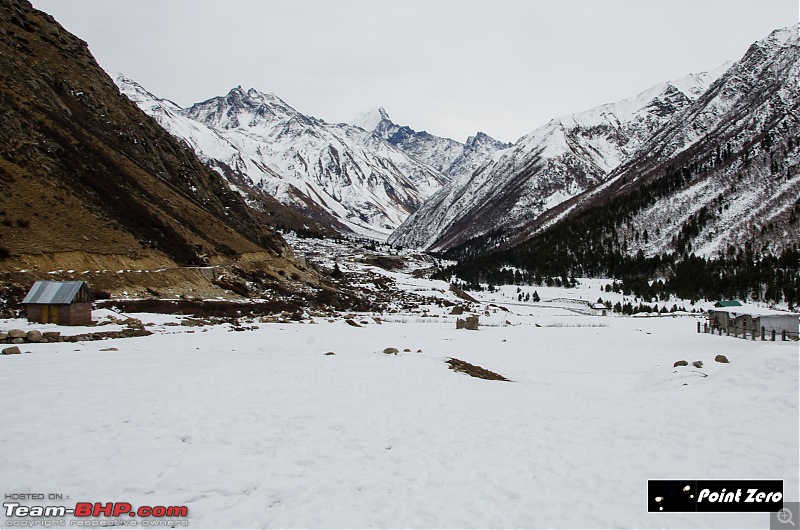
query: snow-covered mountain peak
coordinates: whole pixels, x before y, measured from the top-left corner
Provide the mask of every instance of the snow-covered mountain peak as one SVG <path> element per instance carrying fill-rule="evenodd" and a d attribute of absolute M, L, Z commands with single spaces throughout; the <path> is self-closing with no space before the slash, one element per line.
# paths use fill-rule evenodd
<path fill-rule="evenodd" d="M 787 65 L 778 66 L 772 63 L 772 59 L 782 57 L 789 48 L 797 48 L 800 44 L 800 23 L 792 26 L 775 30 L 766 37 L 753 43 L 740 61 L 731 68 L 732 76 L 739 77 L 742 82 L 754 82 L 755 78 L 747 80 L 748 77 L 768 75 L 777 79 L 783 77 L 781 70 L 787 68 Z M 771 71 L 760 71 L 759 67 L 769 63 Z"/>
<path fill-rule="evenodd" d="M 273 93 L 263 92 L 251 87 L 246 92 L 241 85 L 231 89 L 226 97 L 232 104 L 240 104 L 249 107 L 255 107 L 266 104 L 286 106 L 290 108 L 289 105 Z"/>
<path fill-rule="evenodd" d="M 218 96 L 193 105 L 184 111 L 185 116 L 211 127 L 222 129 L 234 129 L 242 127 L 252 127 L 281 120 L 286 120 L 300 115 L 296 110 L 274 94 L 261 92 L 253 88 L 245 91 L 240 85 L 229 91 L 226 96 Z"/>
<path fill-rule="evenodd" d="M 414 159 L 440 172 L 450 180 L 458 178 L 464 173 L 470 173 L 487 161 L 499 150 L 507 149 L 511 144 L 500 142 L 481 132 L 468 138 L 465 144 L 452 139 L 434 135 L 424 130 L 418 131 L 406 125 L 399 125 L 393 122 L 383 107 L 373 107 L 366 110 L 351 120 L 350 124 L 371 133 L 399 149 Z"/>
<path fill-rule="evenodd" d="M 756 42 L 756 45 L 766 46 L 773 47 L 771 46 L 784 47 L 797 45 L 800 41 L 800 22 L 791 26 L 775 30 L 763 40 Z"/>
<path fill-rule="evenodd" d="M 493 138 L 484 132 L 479 131 L 474 135 L 468 137 L 465 144 L 465 148 L 472 149 L 476 149 L 482 146 L 490 145 L 495 146 L 502 145 L 503 148 L 508 146 L 511 144 L 506 144 L 498 141 Z"/>
<path fill-rule="evenodd" d="M 629 182 L 644 174 L 653 179 L 671 171 L 672 160 L 681 156 L 682 171 L 707 175 L 713 169 L 723 176 L 712 185 L 699 184 L 696 194 L 679 209 L 660 215 L 638 227 L 662 227 L 672 222 L 671 229 L 662 231 L 665 246 L 699 205 L 709 205 L 706 196 L 716 200 L 725 188 L 725 207 L 712 207 L 724 220 L 716 230 L 704 230 L 702 247 L 698 241 L 697 252 L 716 252 L 724 239 L 744 241 L 729 228 L 740 225 L 744 235 L 763 219 L 771 220 L 761 234 L 778 225 L 769 209 L 778 203 L 785 213 L 793 208 L 797 195 L 791 187 L 792 162 L 782 165 L 778 157 L 792 150 L 793 142 L 785 139 L 793 134 L 791 109 L 796 107 L 800 73 L 800 24 L 777 31 L 752 45 L 738 62 L 724 64 L 713 70 L 661 83 L 629 98 L 553 120 L 520 139 L 517 144 L 471 174 L 468 179 L 454 179 L 401 225 L 388 240 L 394 244 L 442 250 L 485 235 L 481 244 L 488 248 L 537 232 L 588 201 L 588 197 L 603 197 L 611 187 L 605 185 Z M 741 207 L 724 215 L 730 197 L 741 197 Z M 753 181 L 747 187 L 739 182 L 747 169 Z M 564 207 L 558 206 L 578 195 L 582 198 Z M 695 153 L 690 165 L 682 153 Z M 592 187 L 594 195 L 580 195 Z M 742 212 L 755 212 L 754 216 L 745 216 Z M 664 205 L 653 206 L 660 213 Z M 552 217 L 541 216 L 550 210 Z"/>
<path fill-rule="evenodd" d="M 733 61 L 726 61 L 718 67 L 712 70 L 695 74 L 691 73 L 681 78 L 674 80 L 668 82 L 673 86 L 692 99 L 696 99 L 705 92 L 712 83 L 726 72 L 734 63 Z"/>
<path fill-rule="evenodd" d="M 382 121 L 386 120 L 386 121 L 391 122 L 389 115 L 383 107 L 372 107 L 361 112 L 349 122 L 350 124 L 361 128 L 369 132 L 374 131 Z"/>
<path fill-rule="evenodd" d="M 611 103 L 607 103 L 591 109 L 551 120 L 545 127 L 560 124 L 568 128 L 578 125 L 585 127 L 599 126 L 610 123 L 617 124 L 633 122 L 643 119 L 652 114 L 659 116 L 670 114 L 694 100 L 707 90 L 710 85 L 730 68 L 733 62 L 728 62 L 710 71 L 687 75 L 678 79 L 657 84 L 633 96 Z"/>
<path fill-rule="evenodd" d="M 390 238 L 390 242 L 406 246 L 441 249 L 456 245 L 474 236 L 497 230 L 511 230 L 561 202 L 604 180 L 608 174 L 631 156 L 653 133 L 676 113 L 690 105 L 727 69 L 723 66 L 715 70 L 657 84 L 631 97 L 551 120 L 523 137 L 512 146 L 495 146 L 495 150 L 483 156 L 483 163 L 470 165 L 465 172 L 450 172 L 454 179 L 404 222 Z M 468 144 L 479 144 L 487 138 L 479 133 L 468 140 Z"/>
<path fill-rule="evenodd" d="M 164 109 L 159 99 L 132 82 L 118 81 L 122 91 L 163 125 L 169 132 L 187 142 L 204 161 L 242 190 L 268 194 L 284 204 L 297 208 L 318 221 L 339 231 L 383 239 L 428 197 L 449 180 L 442 172 L 384 139 L 380 134 L 344 123 L 334 124 L 300 113 L 276 95 L 238 86 L 227 93 L 193 105 L 187 109 L 174 108 Z M 388 117 L 384 109 L 377 108 L 377 117 Z"/>

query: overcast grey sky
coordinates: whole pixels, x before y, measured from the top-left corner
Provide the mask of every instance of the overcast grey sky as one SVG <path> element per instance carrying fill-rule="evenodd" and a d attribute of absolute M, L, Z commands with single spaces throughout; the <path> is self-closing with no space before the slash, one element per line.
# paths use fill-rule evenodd
<path fill-rule="evenodd" d="M 222 94 L 239 85 L 278 95 L 297 110 L 331 122 L 348 121 L 367 107 L 384 106 L 394 122 L 462 141 L 479 130 L 505 141 L 512 141 L 555 117 L 625 98 L 659 82 L 714 68 L 728 60 L 738 60 L 753 42 L 766 36 L 771 30 L 798 23 L 799 0 L 229 0 L 32 0 L 35 7 L 53 15 L 61 24 L 87 42 L 92 53 L 106 71 L 124 73 L 155 94 L 184 106 Z"/>

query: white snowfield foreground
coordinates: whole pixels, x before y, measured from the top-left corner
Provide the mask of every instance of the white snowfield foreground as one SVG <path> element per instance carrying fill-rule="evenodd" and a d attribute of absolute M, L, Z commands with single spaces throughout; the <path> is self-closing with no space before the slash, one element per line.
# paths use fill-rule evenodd
<path fill-rule="evenodd" d="M 188 524 L 195 528 L 314 527 L 495 528 L 766 528 L 767 513 L 647 514 L 647 479 L 784 479 L 784 499 L 798 500 L 798 343 L 762 342 L 696 333 L 694 317 L 645 319 L 577 316 L 551 307 L 516 316 L 514 326 L 482 326 L 479 331 L 455 330 L 454 317 L 404 317 L 379 325 L 366 317 L 362 328 L 320 319 L 316 323 L 260 324 L 257 330 L 231 332 L 229 324 L 198 328 L 150 326 L 157 333 L 150 337 L 97 342 L 21 345 L 25 355 L 0 356 L 0 490 L 4 493 L 60 493 L 73 502 L 128 502 L 135 506 L 189 506 Z M 444 360 L 455 357 L 504 375 L 514 382 L 487 381 L 449 370 Z M 176 318 L 154 315 L 134 315 L 150 323 Z M 717 353 L 729 357 L 730 365 L 713 362 Z M 386 347 L 398 348 L 399 356 L 382 354 Z M 682 358 L 690 366 L 672 368 Z"/>

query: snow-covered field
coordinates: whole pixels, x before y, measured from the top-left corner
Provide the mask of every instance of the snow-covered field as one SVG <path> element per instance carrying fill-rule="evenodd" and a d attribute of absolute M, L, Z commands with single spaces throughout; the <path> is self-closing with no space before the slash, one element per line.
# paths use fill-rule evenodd
<path fill-rule="evenodd" d="M 654 318 L 594 317 L 576 313 L 574 302 L 545 300 L 574 297 L 583 288 L 594 302 L 600 283 L 571 290 L 537 288 L 542 303 L 518 303 L 511 287 L 485 300 L 479 331 L 456 330 L 450 311 L 433 306 L 423 311 L 377 315 L 354 315 L 361 328 L 346 324 L 344 316 L 289 324 L 252 322 L 250 331 L 232 331 L 228 323 L 202 327 L 170 326 L 181 317 L 136 314 L 155 334 L 149 337 L 95 342 L 21 345 L 25 355 L 0 356 L 0 493 L 61 493 L 74 502 L 128 502 L 134 505 L 189 506 L 188 526 L 199 528 L 307 527 L 590 528 L 751 528 L 768 526 L 768 514 L 647 514 L 647 479 L 783 479 L 785 500 L 798 500 L 798 343 L 753 341 L 695 333 L 697 316 Z M 452 356 L 506 376 L 513 382 L 489 381 L 454 372 L 444 362 Z M 407 289 L 449 296 L 445 284 L 406 277 L 400 283 Z M 703 362 L 703 368 L 672 366 L 680 359 Z M 24 321 L 0 320 L 0 330 L 20 326 Z M 730 365 L 714 362 L 717 353 L 728 356 Z M 399 349 L 398 356 L 381 353 L 387 346 Z"/>

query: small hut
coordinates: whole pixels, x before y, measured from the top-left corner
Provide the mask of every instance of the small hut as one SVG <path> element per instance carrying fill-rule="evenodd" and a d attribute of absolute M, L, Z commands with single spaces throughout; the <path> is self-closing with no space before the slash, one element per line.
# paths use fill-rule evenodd
<path fill-rule="evenodd" d="M 45 323 L 52 323 L 62 325 L 88 325 L 92 324 L 91 313 L 91 304 L 94 298 L 84 281 L 36 281 L 22 302 L 26 309 L 28 322 Z"/>
<path fill-rule="evenodd" d="M 708 327 L 713 331 L 723 332 L 727 335 L 732 334 L 736 336 L 770 335 L 774 332 L 778 335 L 793 339 L 798 339 L 798 315 L 790 312 L 742 304 L 737 301 L 724 301 L 715 303 L 715 308 L 708 311 Z"/>
<path fill-rule="evenodd" d="M 607 316 L 609 308 L 605 303 L 598 302 L 591 304 L 592 314 L 595 316 Z"/>
<path fill-rule="evenodd" d="M 712 330 L 717 329 L 732 329 L 737 326 L 735 323 L 737 316 L 741 317 L 743 309 L 742 305 L 739 301 L 733 300 L 725 300 L 714 303 L 714 309 L 708 312 L 709 318 L 709 325 Z"/>

